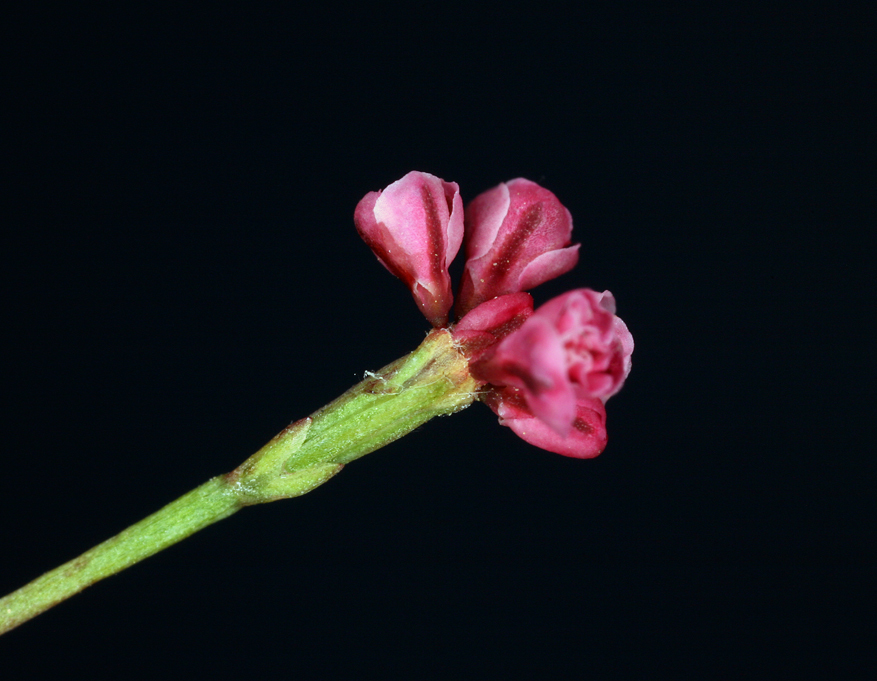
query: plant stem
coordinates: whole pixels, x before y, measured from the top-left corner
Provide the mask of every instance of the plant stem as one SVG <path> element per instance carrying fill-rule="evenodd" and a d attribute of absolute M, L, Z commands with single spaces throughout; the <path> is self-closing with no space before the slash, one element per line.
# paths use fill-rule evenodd
<path fill-rule="evenodd" d="M 470 375 L 467 359 L 457 346 L 449 330 L 433 330 L 416 350 L 377 371 L 311 416 L 292 423 L 231 473 L 211 480 L 87 552 L 0 599 L 0 635 L 26 621 L 98 581 L 124 569 L 246 506 L 299 496 L 326 482 L 348 463 L 407 434 L 434 417 L 453 413 L 473 403 L 480 384 Z"/>
<path fill-rule="evenodd" d="M 224 475 L 212 479 L 174 501 L 158 511 L 72 560 L 47 573 L 0 600 L 0 635 L 8 631 L 104 578 L 118 572 L 208 526 L 235 513 L 243 505 L 239 496 L 232 489 Z"/>

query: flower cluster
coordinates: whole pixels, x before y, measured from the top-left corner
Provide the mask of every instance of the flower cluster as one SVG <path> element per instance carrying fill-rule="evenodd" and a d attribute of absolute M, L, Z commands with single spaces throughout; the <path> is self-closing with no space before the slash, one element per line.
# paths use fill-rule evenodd
<path fill-rule="evenodd" d="M 533 310 L 533 298 L 525 291 L 571 270 L 577 262 L 579 244 L 571 245 L 572 218 L 553 193 L 526 179 L 514 179 L 477 196 L 464 211 L 458 185 L 423 172 L 412 172 L 380 192 L 370 192 L 358 203 L 354 218 L 357 230 L 387 269 L 406 283 L 427 319 L 437 328 L 449 328 L 462 352 L 467 356 L 472 377 L 484 384 L 483 401 L 521 438 L 545 450 L 584 459 L 598 455 L 607 443 L 605 401 L 620 389 L 630 370 L 633 339 L 624 322 L 616 316 L 613 294 L 577 288 Z M 458 321 L 449 326 L 449 314 L 454 303 L 448 268 L 464 241 L 467 258 L 455 308 Z"/>

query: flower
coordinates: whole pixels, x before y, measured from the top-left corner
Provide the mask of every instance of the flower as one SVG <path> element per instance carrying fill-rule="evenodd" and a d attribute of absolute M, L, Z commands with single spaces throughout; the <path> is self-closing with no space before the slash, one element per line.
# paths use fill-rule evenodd
<path fill-rule="evenodd" d="M 485 301 L 497 296 L 531 289 L 572 269 L 577 262 L 579 245 L 570 246 L 572 225 L 571 215 L 553 193 L 526 179 L 520 178 L 501 184 L 475 198 L 466 208 L 466 263 L 455 311 L 461 316 Z"/>
<path fill-rule="evenodd" d="M 521 438 L 543 449 L 572 457 L 589 458 L 601 453 L 607 442 L 605 401 L 620 389 L 630 371 L 633 339 L 624 322 L 616 316 L 612 293 L 578 289 L 559 296 L 534 311 L 528 290 L 568 271 L 577 263 L 579 244 L 571 245 L 571 214 L 550 191 L 520 177 L 479 195 L 465 210 L 466 261 L 456 305 L 457 323 L 449 326 L 454 348 L 466 358 L 471 376 L 479 383 L 481 399 Z M 411 172 L 381 192 L 368 193 L 355 209 L 356 228 L 387 269 L 406 283 L 427 318 L 437 329 L 446 327 L 452 302 L 448 267 L 463 241 L 464 223 L 458 186 L 423 172 Z"/>
<path fill-rule="evenodd" d="M 446 326 L 453 299 L 448 268 L 461 246 L 464 230 L 462 201 L 458 185 L 427 173 L 412 171 L 382 191 L 369 193 L 358 203 L 354 216 L 354 222 L 359 233 L 385 267 L 408 286 L 421 310 L 435 328 Z"/>
<path fill-rule="evenodd" d="M 570 456 L 584 458 L 598 455 L 606 444 L 604 402 L 619 390 L 630 371 L 633 339 L 624 322 L 616 316 L 614 299 L 610 292 L 598 293 L 589 289 L 578 289 L 559 296 L 539 308 L 515 331 L 469 363 L 474 377 L 491 385 L 491 392 L 485 401 L 500 417 L 501 423 L 508 425 L 522 438 L 545 449 Z"/>

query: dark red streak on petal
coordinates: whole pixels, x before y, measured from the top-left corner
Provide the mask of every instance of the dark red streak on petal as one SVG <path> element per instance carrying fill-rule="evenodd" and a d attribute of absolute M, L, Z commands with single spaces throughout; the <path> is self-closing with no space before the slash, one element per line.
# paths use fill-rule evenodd
<path fill-rule="evenodd" d="M 440 281 L 445 271 L 444 262 L 443 226 L 433 197 L 427 187 L 421 187 L 421 194 L 426 216 L 428 241 L 431 270 L 431 280 Z"/>
<path fill-rule="evenodd" d="M 494 256 L 494 261 L 498 270 L 497 276 L 505 276 L 508 263 L 516 262 L 519 253 L 531 235 L 539 227 L 543 220 L 543 207 L 541 203 L 535 203 L 527 208 L 521 216 L 518 228 L 508 235 Z"/>

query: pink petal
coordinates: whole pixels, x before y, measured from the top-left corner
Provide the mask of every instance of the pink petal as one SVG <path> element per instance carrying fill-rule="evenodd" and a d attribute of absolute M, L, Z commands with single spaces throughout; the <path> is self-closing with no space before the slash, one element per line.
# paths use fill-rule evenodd
<path fill-rule="evenodd" d="M 570 247 L 547 252 L 538 256 L 525 266 L 520 275 L 519 284 L 524 291 L 534 288 L 540 284 L 560 276 L 573 269 L 578 261 L 580 244 L 576 244 Z"/>
<path fill-rule="evenodd" d="M 576 398 L 573 388 L 567 377 L 566 356 L 557 334 L 549 323 L 531 316 L 520 329 L 503 340 L 488 361 L 474 363 L 471 368 L 473 376 L 496 386 L 509 386 L 520 391 L 531 414 L 540 419 L 561 436 L 568 434 L 574 417 Z"/>
<path fill-rule="evenodd" d="M 560 435 L 543 421 L 529 414 L 519 397 L 509 393 L 507 388 L 504 392 L 495 392 L 486 401 L 500 418 L 500 424 L 510 427 L 517 435 L 529 443 L 548 451 L 575 458 L 592 458 L 600 454 L 607 445 L 606 414 L 603 402 L 597 399 L 585 400 L 576 405 L 576 412 L 572 427 L 566 436 Z"/>
<path fill-rule="evenodd" d="M 485 256 L 496 240 L 500 228 L 508 213 L 510 202 L 510 195 L 507 183 L 501 183 L 496 187 L 481 194 L 467 207 L 465 213 L 466 219 L 473 227 L 471 234 L 467 236 L 467 258 L 473 260 Z"/>
<path fill-rule="evenodd" d="M 517 293 L 499 297 L 483 303 L 468 313 L 453 327 L 452 331 L 455 341 L 471 362 L 475 362 L 486 353 L 491 351 L 497 343 L 520 327 L 533 312 L 533 299 L 528 293 Z"/>

